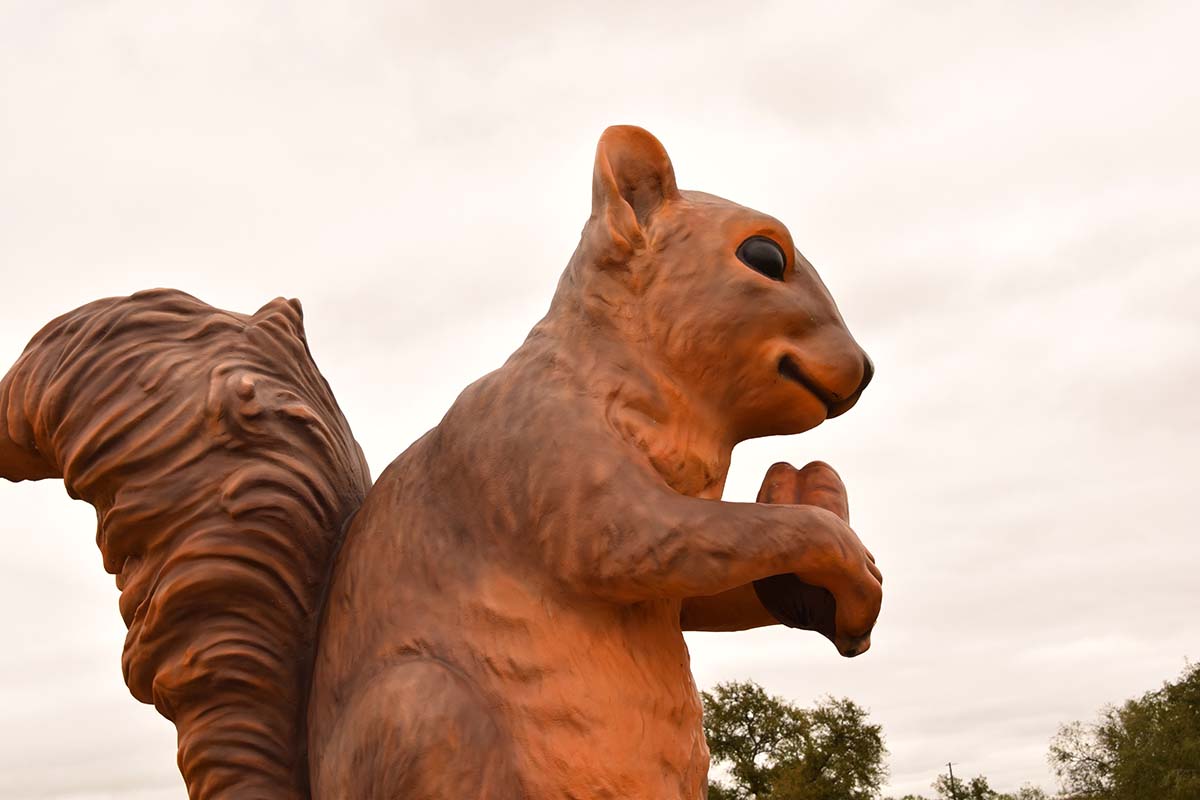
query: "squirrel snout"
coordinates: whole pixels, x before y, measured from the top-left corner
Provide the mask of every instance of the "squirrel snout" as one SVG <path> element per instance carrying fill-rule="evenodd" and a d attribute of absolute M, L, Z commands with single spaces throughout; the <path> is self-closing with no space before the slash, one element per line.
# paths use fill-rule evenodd
<path fill-rule="evenodd" d="M 808 347 L 785 350 L 778 358 L 777 368 L 780 375 L 793 382 L 801 385 L 825 404 L 831 417 L 844 413 L 853 406 L 874 376 L 874 366 L 869 357 L 852 341 L 844 353 L 822 353 L 820 347 Z"/>
<path fill-rule="evenodd" d="M 864 364 L 863 378 L 854 393 L 859 395 L 864 391 L 871 381 L 875 372 L 873 361 L 864 352 L 863 356 Z"/>
<path fill-rule="evenodd" d="M 861 365 L 858 382 L 850 392 L 842 398 L 830 405 L 830 417 L 836 417 L 851 409 L 857 402 L 859 398 L 874 377 L 874 368 L 872 360 L 860 349 Z"/>

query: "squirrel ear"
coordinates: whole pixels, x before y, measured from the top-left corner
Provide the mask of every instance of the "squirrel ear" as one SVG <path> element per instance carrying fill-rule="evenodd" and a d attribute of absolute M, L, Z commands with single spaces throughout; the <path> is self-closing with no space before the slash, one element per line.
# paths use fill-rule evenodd
<path fill-rule="evenodd" d="M 673 167 L 664 147 L 653 135 L 641 128 L 633 126 L 612 126 L 605 130 L 598 143 L 594 168 L 592 198 L 592 218 L 606 228 L 612 239 L 624 249 L 634 249 L 644 242 L 643 229 L 650 215 L 663 204 L 679 197 Z"/>

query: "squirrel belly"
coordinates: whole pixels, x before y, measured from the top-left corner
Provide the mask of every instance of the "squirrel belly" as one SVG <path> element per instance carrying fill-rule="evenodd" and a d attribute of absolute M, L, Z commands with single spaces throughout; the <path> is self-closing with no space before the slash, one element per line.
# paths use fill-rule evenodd
<path fill-rule="evenodd" d="M 594 407 L 552 371 L 536 376 L 546 364 L 517 358 L 467 390 L 439 426 L 410 448 L 381 475 L 348 532 L 331 584 L 322 630 L 310 710 L 310 752 L 320 755 L 314 766 L 316 797 L 340 797 L 353 763 L 394 760 L 410 765 L 393 783 L 360 785 L 359 791 L 388 796 L 439 797 L 445 773 L 438 759 L 421 755 L 442 750 L 447 727 L 460 731 L 464 740 L 499 742 L 483 750 L 464 745 L 455 755 L 463 774 L 490 775 L 497 792 L 467 796 L 528 798 L 599 797 L 697 798 L 705 783 L 709 757 L 700 729 L 701 708 L 679 622 L 681 599 L 665 597 L 626 605 L 597 599 L 570 582 L 569 545 L 544 540 L 550 518 L 561 518 L 563 527 L 589 535 L 596 503 L 610 505 L 610 498 L 586 490 L 629 467 L 632 452 L 603 427 Z M 374 723 L 365 727 L 354 717 L 385 700 L 395 734 L 384 739 Z M 509 434 L 538 424 L 545 437 Z M 429 685 L 453 685 L 452 692 L 430 693 Z"/>

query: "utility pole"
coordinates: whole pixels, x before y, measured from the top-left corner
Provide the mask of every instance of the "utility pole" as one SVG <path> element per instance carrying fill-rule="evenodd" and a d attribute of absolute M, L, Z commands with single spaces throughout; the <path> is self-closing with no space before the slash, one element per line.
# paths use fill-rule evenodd
<path fill-rule="evenodd" d="M 958 800 L 956 782 L 953 774 L 952 763 L 948 762 L 950 788 L 953 800 Z"/>

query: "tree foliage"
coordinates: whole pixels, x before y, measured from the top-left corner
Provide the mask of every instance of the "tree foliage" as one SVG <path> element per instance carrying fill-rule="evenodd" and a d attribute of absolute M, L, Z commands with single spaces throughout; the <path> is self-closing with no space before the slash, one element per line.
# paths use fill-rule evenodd
<path fill-rule="evenodd" d="M 799 708 L 767 693 L 753 681 L 720 684 L 710 693 L 702 693 L 705 709 L 704 728 L 714 763 L 726 773 L 729 779 L 710 783 L 709 800 L 876 800 L 887 772 L 884 760 L 887 754 L 880 726 L 871 724 L 866 711 L 848 699 L 826 698 L 810 709 Z M 1063 785 L 1057 800 L 1200 800 L 1200 665 L 1191 664 L 1178 679 L 1119 706 L 1104 707 L 1094 723 L 1073 722 L 1061 727 L 1051 743 L 1049 759 Z M 1042 789 L 1028 784 L 1013 792 L 996 792 L 985 776 L 951 779 L 942 773 L 932 785 L 936 800 L 1050 800 Z M 928 800 L 911 793 L 898 800 Z"/>
<path fill-rule="evenodd" d="M 998 793 L 992 790 L 986 777 L 980 775 L 968 780 L 955 778 L 952 783 L 948 774 L 938 776 L 933 785 L 934 790 L 940 800 L 995 800 L 999 797 Z"/>
<path fill-rule="evenodd" d="M 948 774 L 939 774 L 932 786 L 937 800 L 1050 800 L 1044 790 L 1029 784 L 1023 786 L 1015 792 L 1003 793 L 992 789 L 987 778 L 981 774 L 968 780 L 955 777 L 952 783 Z M 924 796 L 909 794 L 895 800 L 928 800 Z"/>
<path fill-rule="evenodd" d="M 1200 797 L 1200 665 L 1188 665 L 1177 681 L 1164 683 L 1162 688 L 1126 702 L 1122 706 L 1102 708 L 1098 721 L 1091 723 L 1073 722 L 1061 728 L 1050 746 L 1050 761 L 1061 781 L 1064 794 L 1073 800 L 1194 800 Z"/>
<path fill-rule="evenodd" d="M 704 730 L 714 762 L 724 766 L 730 779 L 728 784 L 710 783 L 709 800 L 870 800 L 877 798 L 887 772 L 884 760 L 886 753 L 880 726 L 869 723 L 867 711 L 848 699 L 826 698 L 811 709 L 802 709 L 767 693 L 754 682 L 734 682 L 717 685 L 712 693 L 702 692 L 705 710 Z"/>
<path fill-rule="evenodd" d="M 1023 786 L 1014 793 L 1003 793 L 992 789 L 987 778 L 980 774 L 968 780 L 955 777 L 952 785 L 949 774 L 940 774 L 932 785 L 938 800 L 1048 800 L 1046 793 L 1040 788 L 1030 785 Z"/>

